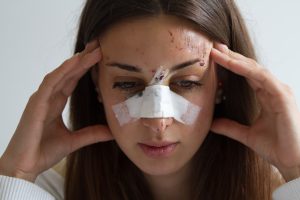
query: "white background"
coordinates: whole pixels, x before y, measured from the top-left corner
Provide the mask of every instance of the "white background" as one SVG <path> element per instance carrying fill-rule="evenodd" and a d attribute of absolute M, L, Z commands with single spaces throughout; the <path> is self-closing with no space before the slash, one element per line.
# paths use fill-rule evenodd
<path fill-rule="evenodd" d="M 54 0 L 50 1 L 40 0 L 13 1 L 9 0 L 0 0 L 0 90 L 1 94 L 0 103 L 0 155 L 2 155 L 16 127 L 30 95 L 37 89 L 45 74 L 51 71 L 59 65 L 72 54 L 79 16 L 85 0 Z M 297 62 L 300 57 L 300 26 L 299 22 L 300 16 L 300 1 L 296 0 L 279 1 L 263 0 L 238 0 L 237 2 L 247 23 L 258 53 L 260 62 L 275 74 L 278 78 L 292 87 L 299 106 L 300 98 L 300 63 Z"/>

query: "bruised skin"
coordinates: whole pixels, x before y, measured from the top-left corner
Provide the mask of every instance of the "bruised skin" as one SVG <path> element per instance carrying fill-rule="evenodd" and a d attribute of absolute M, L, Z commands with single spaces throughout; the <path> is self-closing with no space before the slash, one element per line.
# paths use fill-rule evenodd
<path fill-rule="evenodd" d="M 134 64 L 143 68 L 148 70 L 146 71 L 153 76 L 159 66 L 164 66 L 168 67 L 173 65 L 175 63 L 181 63 L 183 56 L 167 58 L 164 60 L 172 60 L 172 62 L 158 63 L 155 61 L 161 60 L 165 50 L 171 51 L 171 54 L 176 54 L 176 55 L 189 52 L 193 54 L 200 59 L 199 66 L 202 67 L 207 67 L 209 64 L 209 54 L 212 47 L 212 42 L 204 36 L 196 33 L 196 29 L 191 23 L 190 25 L 191 29 L 187 30 L 185 26 L 179 26 L 175 19 L 169 22 L 174 26 L 167 29 L 159 22 L 152 26 L 151 27 L 146 25 L 142 28 L 145 36 L 142 41 L 139 41 L 139 46 L 133 47 L 131 39 L 122 37 L 115 39 L 111 45 L 115 45 L 120 47 L 120 51 L 115 53 L 116 57 L 123 54 L 124 49 L 127 51 L 128 47 L 132 46 L 134 50 L 131 55 L 128 55 L 130 52 L 126 52 L 126 56 L 128 56 L 128 60 L 133 60 L 130 58 L 134 58 Z M 100 42 L 104 58 L 101 63 L 104 64 L 111 61 L 111 57 L 105 55 L 109 52 L 106 49 L 105 43 L 101 42 L 104 41 L 108 34 L 104 34 L 101 38 Z M 133 28 L 128 26 L 128 30 L 124 30 L 123 32 L 128 32 L 128 34 L 133 35 L 141 31 L 139 28 Z M 112 27 L 117 32 L 121 28 L 116 25 Z M 133 23 L 132 21 L 126 21 L 122 23 L 129 25 Z M 153 35 L 158 42 L 153 43 Z M 148 56 L 151 55 L 153 61 L 149 61 Z M 153 55 L 153 50 L 157 53 Z M 142 20 L 140 20 L 141 24 Z"/>
<path fill-rule="evenodd" d="M 180 30 L 173 30 L 176 32 L 174 33 L 170 30 L 168 31 L 171 39 L 170 40 L 171 44 L 175 44 L 175 49 L 179 51 L 186 50 L 190 51 L 191 53 L 195 53 L 199 55 L 200 61 L 199 63 L 202 67 L 206 65 L 207 63 L 209 52 L 211 48 L 210 44 L 201 40 L 198 35 L 193 32 L 182 29 L 183 30 L 178 29 Z M 175 39 L 176 35 L 181 36 L 177 38 L 181 38 L 180 42 L 175 42 Z"/>
<path fill-rule="evenodd" d="M 202 68 L 203 67 L 208 65 L 208 61 L 209 53 L 211 48 L 211 44 L 207 41 L 203 41 L 203 38 L 199 38 L 199 35 L 195 33 L 190 31 L 190 30 L 179 29 L 177 30 L 172 30 L 174 31 L 169 30 L 170 41 L 171 45 L 175 51 L 177 51 L 182 52 L 183 50 L 188 51 L 199 56 L 200 61 L 199 64 Z"/>
<path fill-rule="evenodd" d="M 179 176 L 184 168 L 189 164 L 193 156 L 198 150 L 209 131 L 213 115 L 216 89 L 216 78 L 215 67 L 210 61 L 209 56 L 212 46 L 212 42 L 197 30 L 194 24 L 174 17 L 163 16 L 124 21 L 112 26 L 99 38 L 102 50 L 103 58 L 99 65 L 99 72 L 97 75 L 99 78 L 95 84 L 100 88 L 107 121 L 114 137 L 119 146 L 131 161 L 142 171 L 151 177 L 156 177 L 161 181 L 167 176 L 177 174 Z M 200 80 L 204 85 L 191 91 L 175 91 L 192 103 L 203 108 L 197 119 L 197 123 L 188 126 L 179 122 L 173 120 L 164 131 L 159 133 L 154 131 L 160 129 L 165 124 L 161 121 L 157 124 L 157 128 L 150 128 L 143 123 L 143 120 L 138 120 L 132 123 L 127 124 L 121 127 L 112 110 L 113 106 L 125 101 L 128 95 L 125 91 L 113 88 L 113 84 L 118 81 L 132 81 L 140 83 L 143 87 L 147 86 L 152 79 L 154 74 L 162 65 L 164 69 L 168 69 L 175 65 L 198 58 L 200 61 L 188 67 L 177 71 L 168 76 L 164 79 L 165 85 L 169 85 L 176 80 Z M 163 141 L 180 142 L 173 155 L 167 158 L 157 160 L 147 157 L 137 144 L 151 141 Z M 133 66 L 139 67 L 141 72 L 131 72 L 107 65 L 112 62 L 116 62 Z M 172 183 L 177 182 L 173 179 Z"/>

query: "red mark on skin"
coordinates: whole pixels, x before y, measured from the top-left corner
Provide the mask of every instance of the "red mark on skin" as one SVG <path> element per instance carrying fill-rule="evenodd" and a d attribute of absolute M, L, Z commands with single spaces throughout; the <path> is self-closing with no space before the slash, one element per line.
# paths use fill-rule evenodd
<path fill-rule="evenodd" d="M 168 31 L 171 38 L 171 43 L 174 43 L 174 36 L 172 32 L 170 31 Z"/>
<path fill-rule="evenodd" d="M 180 51 L 181 51 L 185 48 L 181 47 L 178 47 L 176 44 L 175 48 Z"/>
<path fill-rule="evenodd" d="M 204 66 L 205 65 L 205 61 L 203 60 L 200 61 L 200 66 Z"/>
<path fill-rule="evenodd" d="M 134 50 L 138 53 L 142 53 L 140 54 L 143 55 L 146 53 L 138 48 L 137 48 Z"/>
<path fill-rule="evenodd" d="M 155 68 L 154 70 L 153 68 L 151 71 L 152 74 L 155 74 L 156 72 Z"/>

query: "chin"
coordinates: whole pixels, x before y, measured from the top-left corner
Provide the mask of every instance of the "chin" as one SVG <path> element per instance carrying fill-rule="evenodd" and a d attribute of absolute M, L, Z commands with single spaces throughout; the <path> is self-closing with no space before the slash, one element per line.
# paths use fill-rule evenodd
<path fill-rule="evenodd" d="M 143 162 L 144 161 L 140 160 L 134 163 L 144 174 L 152 176 L 164 176 L 168 175 L 173 174 L 180 170 L 184 165 L 179 165 L 177 162 L 176 164 L 166 160 L 164 161 L 158 161 L 160 160 L 148 162 L 147 161 Z"/>

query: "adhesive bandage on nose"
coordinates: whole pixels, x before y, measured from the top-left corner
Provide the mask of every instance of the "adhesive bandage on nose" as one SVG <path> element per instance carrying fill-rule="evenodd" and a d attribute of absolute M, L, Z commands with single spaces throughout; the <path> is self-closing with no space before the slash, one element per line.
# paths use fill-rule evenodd
<path fill-rule="evenodd" d="M 183 97 L 170 90 L 169 86 L 161 85 L 163 80 L 167 76 L 168 72 L 161 69 L 154 75 L 154 77 L 151 82 L 150 81 L 151 85 L 145 88 L 145 90 L 121 103 L 113 106 L 113 110 L 117 119 L 122 126 L 128 123 L 133 122 L 141 118 L 173 118 L 178 121 L 184 124 L 190 125 L 194 123 L 201 109 L 202 108 L 190 102 Z"/>

